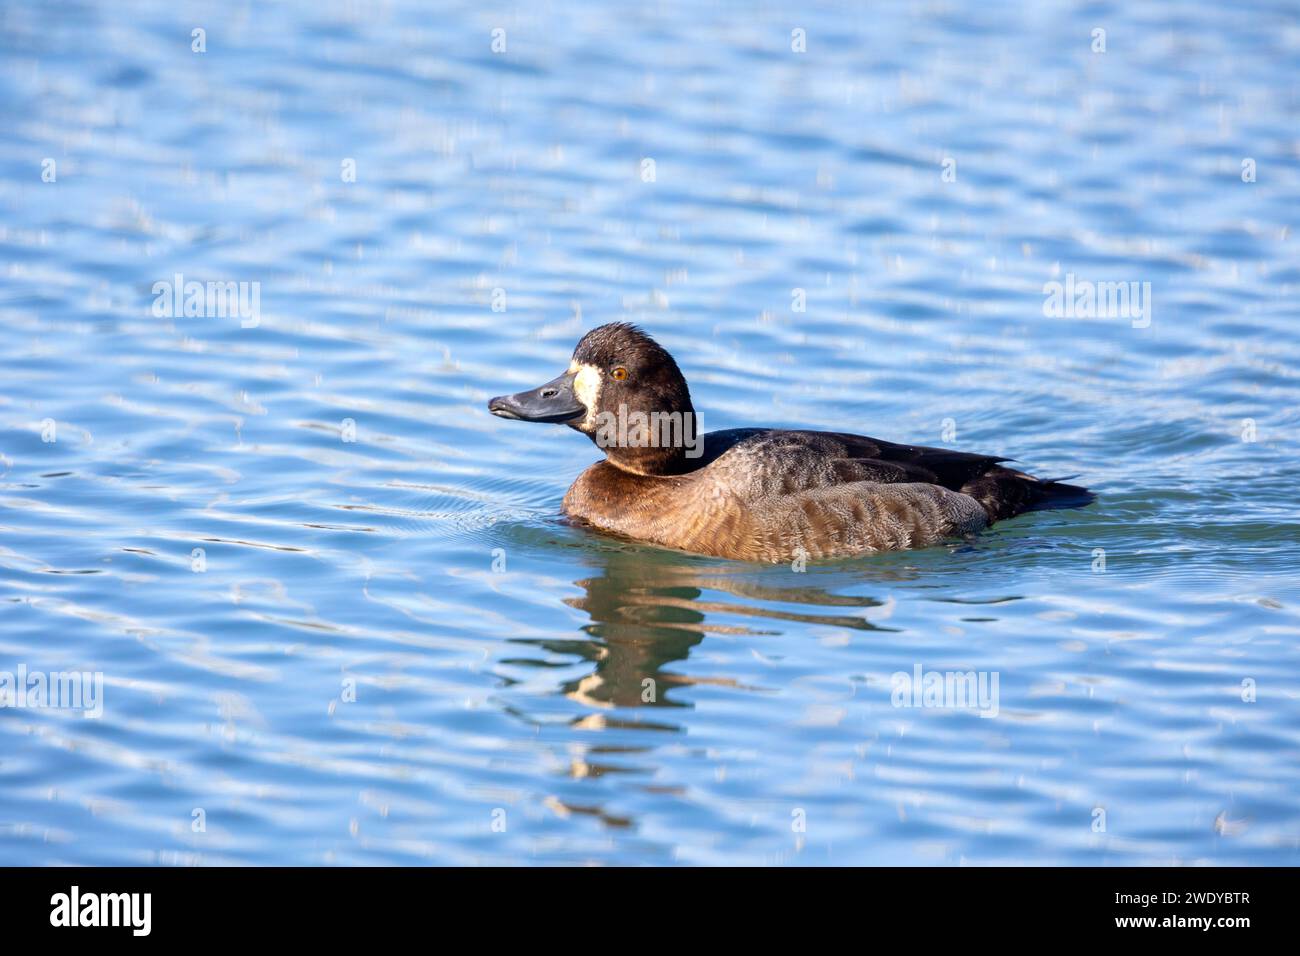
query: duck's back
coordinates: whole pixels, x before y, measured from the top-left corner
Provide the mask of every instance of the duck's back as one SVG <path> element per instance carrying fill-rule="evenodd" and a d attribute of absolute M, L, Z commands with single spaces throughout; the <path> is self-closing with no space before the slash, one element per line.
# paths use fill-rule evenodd
<path fill-rule="evenodd" d="M 957 535 L 973 533 L 990 523 L 1071 493 L 1088 494 L 1081 489 L 1038 480 L 1000 465 L 1001 459 L 943 449 L 895 444 L 852 434 L 766 429 L 740 429 L 704 435 L 704 452 L 693 471 L 674 476 L 640 476 L 601 461 L 582 474 L 565 497 L 565 512 L 602 530 L 689 551 L 737 559 L 774 562 L 927 546 Z"/>

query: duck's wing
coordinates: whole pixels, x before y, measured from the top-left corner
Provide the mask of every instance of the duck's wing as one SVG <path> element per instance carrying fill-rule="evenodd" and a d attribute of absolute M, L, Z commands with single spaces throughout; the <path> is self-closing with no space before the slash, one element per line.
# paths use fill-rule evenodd
<path fill-rule="evenodd" d="M 825 434 L 832 444 L 839 446 L 838 460 L 854 463 L 879 474 L 869 480 L 901 482 L 927 482 L 953 490 L 960 490 L 969 482 L 988 473 L 1008 459 L 941 448 L 894 443 L 859 435 L 840 433 L 794 432 L 802 437 Z"/>
<path fill-rule="evenodd" d="M 886 483 L 927 483 L 954 490 L 997 467 L 1005 459 L 938 448 L 898 444 L 855 434 L 799 430 L 759 429 L 742 429 L 705 436 L 710 458 L 723 457 L 717 465 L 739 469 L 783 483 L 789 491 L 863 481 Z"/>
<path fill-rule="evenodd" d="M 1078 506 L 1092 501 L 1092 495 L 1083 488 L 1040 479 L 1001 464 L 1009 459 L 939 448 L 899 444 L 847 433 L 788 430 L 766 430 L 741 436 L 717 464 L 730 471 L 748 474 L 762 496 L 823 494 L 842 486 L 849 497 L 862 491 L 851 487 L 865 483 L 881 485 L 926 485 L 969 496 L 979 502 L 990 520 L 1000 520 L 1040 507 Z"/>
<path fill-rule="evenodd" d="M 684 509 L 674 518 L 672 532 L 686 549 L 746 560 L 780 562 L 801 556 L 820 558 L 931 545 L 951 536 L 977 531 L 988 524 L 988 516 L 977 499 L 939 484 L 937 472 L 916 463 L 919 456 L 862 437 L 815 432 L 767 430 L 738 437 L 715 461 L 686 479 L 693 484 Z M 938 469 L 947 475 L 958 470 L 947 460 Z"/>
<path fill-rule="evenodd" d="M 1011 459 L 924 446 L 904 445 L 851 434 L 829 433 L 844 449 L 844 456 L 832 465 L 846 481 L 869 480 L 883 482 L 926 482 L 973 497 L 982 505 L 991 521 L 1002 520 L 1031 510 L 1083 506 L 1095 500 L 1095 496 L 1084 488 L 1050 479 L 1041 479 L 1003 464 Z M 891 469 L 897 469 L 895 477 L 889 477 Z"/>

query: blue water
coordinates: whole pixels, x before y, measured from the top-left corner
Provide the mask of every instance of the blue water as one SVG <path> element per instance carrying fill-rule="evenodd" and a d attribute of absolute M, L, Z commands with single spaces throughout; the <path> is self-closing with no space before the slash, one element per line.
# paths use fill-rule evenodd
<path fill-rule="evenodd" d="M 35 705 L 0 709 L 0 863 L 45 864 L 1300 864 L 1300 297 L 1300 14 L 1291 0 L 1233 3 L 712 4 L 128 3 L 4 2 L 0 21 L 0 671 L 102 673 L 102 717 Z M 1090 509 L 1026 515 L 966 543 L 793 569 L 703 559 L 601 538 L 558 519 L 563 490 L 598 451 L 572 431 L 491 418 L 485 400 L 551 379 L 585 329 L 617 318 L 641 323 L 677 354 L 708 429 L 758 424 L 829 428 L 1010 456 L 1041 475 L 1076 475 L 1101 495 Z M 998 712 L 893 705 L 894 674 L 917 668 L 998 676 Z M 1065 279 L 1150 283 L 1147 318 L 1048 315 L 1044 286 Z M 155 315 L 154 283 L 187 280 L 259 283 L 259 315 Z"/>

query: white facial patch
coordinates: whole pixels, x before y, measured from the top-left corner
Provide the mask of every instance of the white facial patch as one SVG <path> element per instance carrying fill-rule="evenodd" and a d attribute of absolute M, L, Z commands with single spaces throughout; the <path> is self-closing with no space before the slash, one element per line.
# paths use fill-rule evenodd
<path fill-rule="evenodd" d="M 598 411 L 602 380 L 601 372 L 597 367 L 573 361 L 568 369 L 572 373 L 576 373 L 573 384 L 574 395 L 588 409 L 580 428 L 585 431 L 595 428 L 595 417 Z"/>

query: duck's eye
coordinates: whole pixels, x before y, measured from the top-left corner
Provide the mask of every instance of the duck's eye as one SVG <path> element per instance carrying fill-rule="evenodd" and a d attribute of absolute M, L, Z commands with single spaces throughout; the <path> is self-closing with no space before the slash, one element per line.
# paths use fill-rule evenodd
<path fill-rule="evenodd" d="M 617 366 L 612 369 L 611 376 L 617 381 L 623 381 L 627 379 L 628 375 L 628 370 L 622 366 Z"/>

